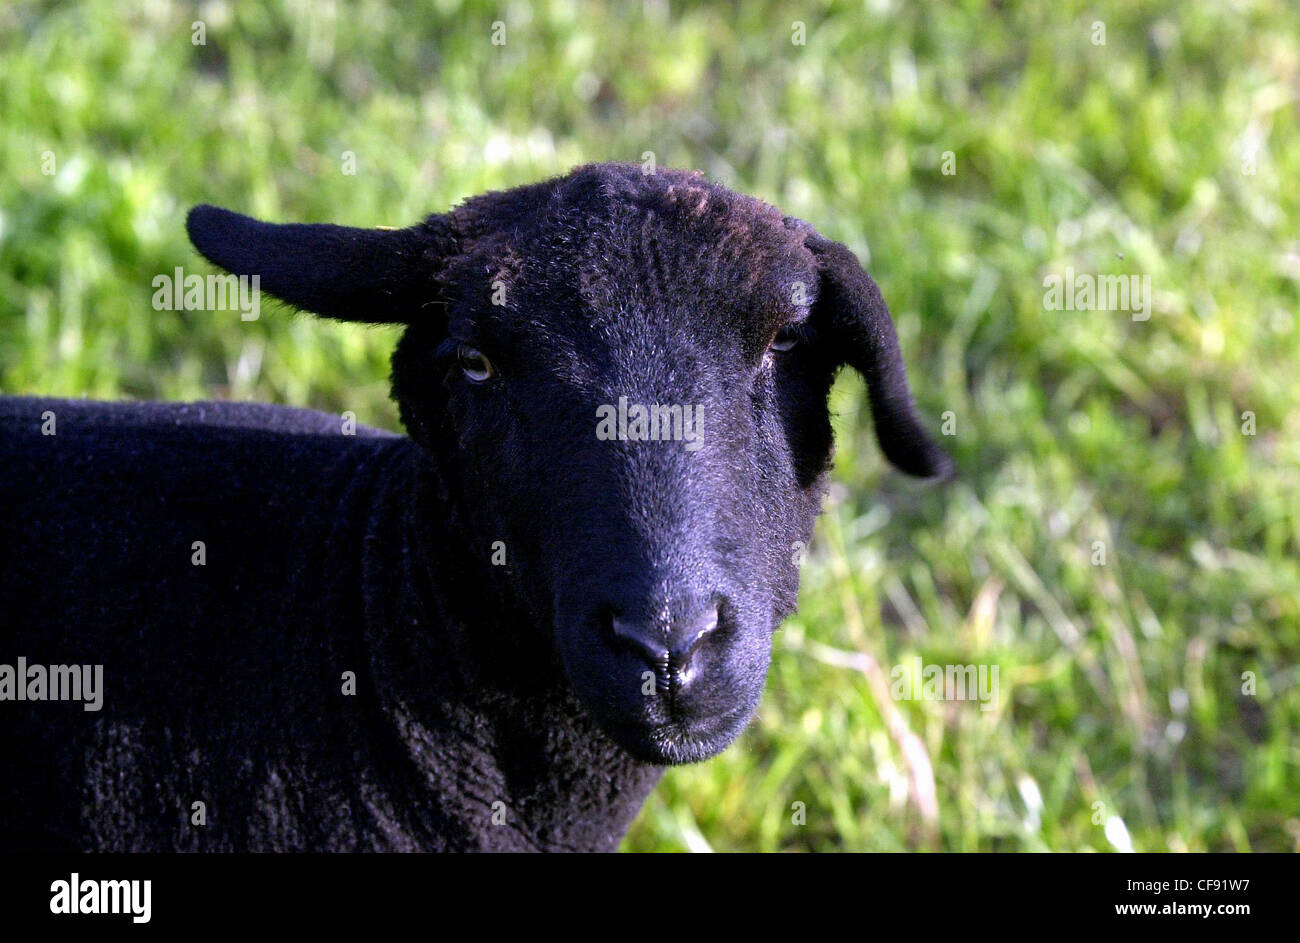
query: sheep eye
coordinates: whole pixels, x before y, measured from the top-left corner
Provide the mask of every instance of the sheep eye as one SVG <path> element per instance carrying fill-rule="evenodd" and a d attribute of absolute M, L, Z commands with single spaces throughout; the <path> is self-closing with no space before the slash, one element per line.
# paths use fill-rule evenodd
<path fill-rule="evenodd" d="M 475 383 L 480 383 L 486 381 L 494 375 L 495 371 L 490 361 L 478 349 L 464 345 L 460 345 L 457 350 L 458 361 L 461 369 L 466 378 Z"/>
<path fill-rule="evenodd" d="M 798 344 L 799 337 L 795 328 L 791 327 L 785 327 L 779 331 L 770 346 L 771 350 L 777 352 L 785 352 L 790 350 Z"/>

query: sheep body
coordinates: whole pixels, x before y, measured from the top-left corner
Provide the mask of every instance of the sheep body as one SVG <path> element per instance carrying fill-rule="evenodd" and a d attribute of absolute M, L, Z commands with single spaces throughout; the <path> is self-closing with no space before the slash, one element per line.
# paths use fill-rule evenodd
<path fill-rule="evenodd" d="M 14 759 L 0 787 L 0 846 L 5 850 L 286 850 L 613 849 L 658 776 L 656 768 L 630 760 L 589 723 L 550 674 L 498 655 L 487 673 L 475 648 L 487 639 L 465 639 L 442 605 L 438 582 L 454 573 L 455 542 L 423 541 L 418 535 L 439 528 L 440 503 L 426 459 L 409 439 L 359 426 L 348 436 L 338 416 L 248 403 L 118 404 L 0 398 L 0 474 L 10 507 L 0 523 L 0 606 L 6 662 L 104 665 L 104 708 L 90 715 L 75 703 L 1 703 L 0 753 Z M 355 672 L 355 694 L 343 694 L 345 672 Z M 42 435 L 43 415 L 55 417 L 55 435 Z M 511 639 L 511 627 L 499 627 L 494 646 Z M 195 541 L 203 542 L 204 565 L 195 565 Z"/>

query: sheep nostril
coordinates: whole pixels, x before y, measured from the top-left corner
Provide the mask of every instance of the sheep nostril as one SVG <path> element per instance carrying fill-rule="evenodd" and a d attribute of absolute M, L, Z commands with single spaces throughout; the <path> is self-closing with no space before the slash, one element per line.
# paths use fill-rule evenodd
<path fill-rule="evenodd" d="M 682 638 L 683 649 L 680 654 L 682 658 L 689 657 L 705 638 L 717 629 L 719 616 L 717 604 L 710 604 L 705 611 L 687 626 Z"/>
<path fill-rule="evenodd" d="M 667 635 L 659 631 L 656 626 L 627 621 L 614 617 L 611 624 L 615 638 L 634 650 L 652 666 L 666 666 L 670 658 L 670 652 Z"/>
<path fill-rule="evenodd" d="M 718 625 L 718 607 L 711 602 L 705 609 L 688 618 L 674 620 L 668 627 L 659 621 L 649 622 L 628 621 L 615 616 L 610 621 L 615 638 L 633 649 L 652 666 L 661 671 L 666 671 L 670 666 L 683 667 L 707 636 L 716 630 Z"/>

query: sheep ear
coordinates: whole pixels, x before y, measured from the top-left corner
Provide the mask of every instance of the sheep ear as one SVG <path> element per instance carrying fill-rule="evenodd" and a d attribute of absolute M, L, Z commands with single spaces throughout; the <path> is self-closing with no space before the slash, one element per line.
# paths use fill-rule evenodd
<path fill-rule="evenodd" d="M 209 261 L 235 275 L 259 277 L 259 288 L 290 305 L 328 318 L 375 323 L 411 323 L 429 302 L 438 300 L 435 276 L 452 241 L 444 217 L 433 216 L 419 225 L 403 229 L 363 229 L 324 224 L 270 224 L 211 205 L 198 205 L 188 213 L 186 227 L 191 243 Z"/>
<path fill-rule="evenodd" d="M 903 472 L 920 477 L 950 478 L 953 470 L 951 459 L 935 444 L 922 425 L 907 380 L 905 368 L 891 316 L 878 287 L 847 247 L 810 231 L 804 242 L 816 258 L 820 272 L 820 287 L 817 307 L 822 310 L 836 343 L 845 351 L 845 361 L 866 379 L 877 438 L 887 459 Z"/>

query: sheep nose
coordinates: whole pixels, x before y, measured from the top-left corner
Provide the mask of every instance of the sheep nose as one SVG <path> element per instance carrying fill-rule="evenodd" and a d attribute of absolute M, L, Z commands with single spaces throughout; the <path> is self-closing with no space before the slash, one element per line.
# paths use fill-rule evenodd
<path fill-rule="evenodd" d="M 708 635 L 716 630 L 718 625 L 718 605 L 710 601 L 703 609 L 686 618 L 674 619 L 666 626 L 663 621 L 642 622 L 624 620 L 615 615 L 612 619 L 612 627 L 615 637 L 633 649 L 656 669 L 676 668 L 684 671 L 692 655 Z"/>

